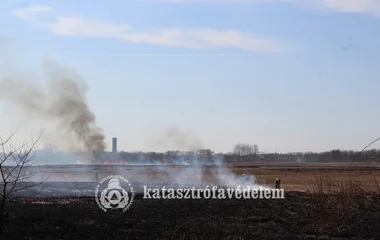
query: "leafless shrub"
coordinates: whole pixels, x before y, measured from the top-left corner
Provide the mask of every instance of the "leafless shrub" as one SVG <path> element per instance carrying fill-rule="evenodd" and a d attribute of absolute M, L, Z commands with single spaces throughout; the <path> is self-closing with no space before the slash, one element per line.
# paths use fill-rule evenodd
<path fill-rule="evenodd" d="M 35 138 L 32 137 L 28 140 L 23 142 L 20 146 L 16 147 L 11 141 L 15 134 L 15 131 L 5 138 L 0 135 L 0 239 L 2 236 L 4 223 L 7 219 L 8 214 L 5 213 L 6 205 L 10 197 L 23 190 L 37 186 L 49 177 L 44 177 L 44 179 L 38 179 L 36 176 L 40 174 L 41 170 L 32 166 L 35 155 L 35 150 L 40 143 L 42 132 Z"/>

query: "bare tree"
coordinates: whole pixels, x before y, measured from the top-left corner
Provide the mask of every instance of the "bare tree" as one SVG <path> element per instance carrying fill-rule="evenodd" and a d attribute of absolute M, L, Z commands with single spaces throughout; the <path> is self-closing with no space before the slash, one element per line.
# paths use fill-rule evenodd
<path fill-rule="evenodd" d="M 5 211 L 8 200 L 16 193 L 28 188 L 34 187 L 40 184 L 48 178 L 48 176 L 43 179 L 38 179 L 36 176 L 41 172 L 38 168 L 31 166 L 35 157 L 35 150 L 40 143 L 42 132 L 35 138 L 32 137 L 28 140 L 23 142 L 20 146 L 16 147 L 13 145 L 11 141 L 15 134 L 13 131 L 7 138 L 3 138 L 0 134 L 0 240 L 3 235 L 3 229 L 7 214 L 5 214 Z"/>
<path fill-rule="evenodd" d="M 242 159 L 248 159 L 252 160 L 256 158 L 259 152 L 259 149 L 257 144 L 252 145 L 250 144 L 245 144 L 239 143 L 234 146 L 233 153 L 238 156 Z"/>
<path fill-rule="evenodd" d="M 214 152 L 212 150 L 208 149 L 199 149 L 198 151 L 197 149 L 197 154 L 198 154 L 200 159 L 203 161 L 210 162 L 212 161 Z"/>

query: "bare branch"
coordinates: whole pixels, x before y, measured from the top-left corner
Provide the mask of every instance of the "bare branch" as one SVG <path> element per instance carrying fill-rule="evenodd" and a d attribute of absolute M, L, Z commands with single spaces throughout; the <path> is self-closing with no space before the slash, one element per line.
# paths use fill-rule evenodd
<path fill-rule="evenodd" d="M 373 141 L 362 149 L 362 150 L 355 155 L 350 164 L 349 168 L 351 168 L 351 167 L 353 163 L 359 155 L 363 153 L 368 147 L 380 140 L 380 137 L 378 138 L 377 139 Z"/>

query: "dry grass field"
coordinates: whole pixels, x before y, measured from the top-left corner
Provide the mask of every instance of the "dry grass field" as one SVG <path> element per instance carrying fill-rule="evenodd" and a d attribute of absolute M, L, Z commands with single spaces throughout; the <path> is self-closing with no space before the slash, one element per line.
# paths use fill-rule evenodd
<path fill-rule="evenodd" d="M 332 168 L 330 167 L 337 168 L 349 168 L 351 164 L 351 162 L 300 162 L 272 162 L 256 161 L 254 162 L 235 162 L 227 165 L 232 167 L 235 166 L 239 166 L 254 167 L 252 166 L 261 167 L 275 167 L 280 168 L 284 167 L 305 168 Z M 351 168 L 380 168 L 380 164 L 375 161 L 371 161 L 373 162 L 353 162 Z"/>
<path fill-rule="evenodd" d="M 238 175 L 246 173 L 255 175 L 257 183 L 272 186 L 274 187 L 276 177 L 281 179 L 281 188 L 283 188 L 287 191 L 318 192 L 324 191 L 328 193 L 332 193 L 338 191 L 349 188 L 353 191 L 358 193 L 367 192 L 380 192 L 380 170 L 374 170 L 369 173 L 369 171 L 361 170 L 327 169 L 305 168 L 287 168 L 283 169 L 275 168 L 252 168 L 254 169 L 233 168 L 232 171 Z"/>

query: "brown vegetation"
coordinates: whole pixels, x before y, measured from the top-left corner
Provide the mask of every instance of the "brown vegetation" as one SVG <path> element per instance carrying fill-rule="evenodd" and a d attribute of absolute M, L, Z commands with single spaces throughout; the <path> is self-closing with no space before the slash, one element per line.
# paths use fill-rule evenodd
<path fill-rule="evenodd" d="M 255 175 L 258 184 L 274 185 L 276 177 L 281 179 L 281 187 L 288 191 L 318 192 L 331 193 L 335 192 L 343 188 L 355 188 L 358 193 L 367 192 L 365 193 L 375 192 L 379 192 L 380 176 L 380 169 L 371 171 L 359 170 L 332 168 L 291 168 L 287 167 L 279 168 L 272 168 L 267 167 L 263 168 L 232 168 L 232 170 L 236 175 L 247 173 Z"/>

